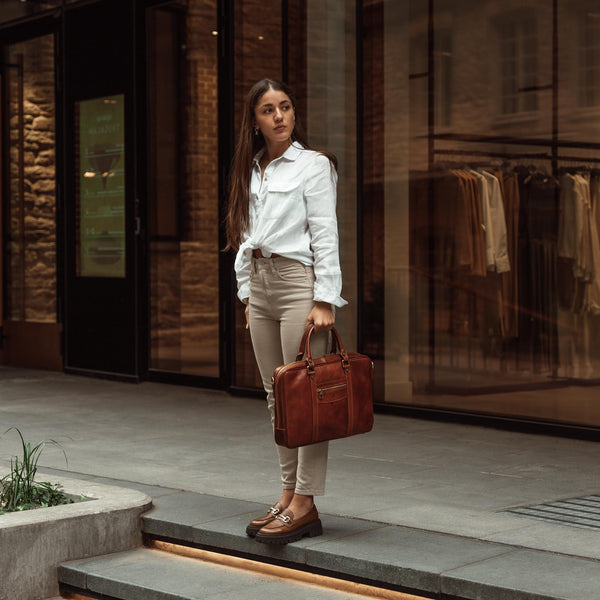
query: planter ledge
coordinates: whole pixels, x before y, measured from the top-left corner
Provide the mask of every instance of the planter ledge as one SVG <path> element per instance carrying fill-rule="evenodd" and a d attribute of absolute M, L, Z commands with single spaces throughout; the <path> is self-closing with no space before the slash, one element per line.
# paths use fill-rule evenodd
<path fill-rule="evenodd" d="M 84 495 L 87 500 L 71 504 L 0 515 L 0 600 L 37 600 L 58 596 L 57 566 L 66 561 L 128 550 L 142 545 L 140 516 L 151 507 L 152 501 L 150 497 L 139 491 L 68 478 L 43 477 L 43 480 L 61 484 L 66 494 L 77 497 Z"/>

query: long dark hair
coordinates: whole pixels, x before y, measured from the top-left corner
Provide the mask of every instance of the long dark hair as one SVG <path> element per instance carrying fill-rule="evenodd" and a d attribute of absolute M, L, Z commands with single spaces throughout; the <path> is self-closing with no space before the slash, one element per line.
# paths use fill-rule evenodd
<path fill-rule="evenodd" d="M 290 87 L 284 83 L 273 79 L 262 79 L 253 85 L 247 95 L 241 122 L 240 131 L 233 158 L 229 184 L 229 200 L 226 224 L 227 245 L 225 250 L 232 248 L 237 250 L 241 244 L 243 233 L 247 230 L 249 223 L 249 188 L 253 157 L 266 145 L 262 132 L 254 133 L 255 108 L 260 98 L 270 89 L 285 93 L 291 101 L 295 117 L 295 125 L 291 135 L 292 141 L 298 141 L 305 149 L 310 149 L 305 133 L 299 121 L 296 109 L 296 98 Z M 333 168 L 337 168 L 337 161 L 334 155 L 324 152 L 320 152 L 329 158 Z"/>

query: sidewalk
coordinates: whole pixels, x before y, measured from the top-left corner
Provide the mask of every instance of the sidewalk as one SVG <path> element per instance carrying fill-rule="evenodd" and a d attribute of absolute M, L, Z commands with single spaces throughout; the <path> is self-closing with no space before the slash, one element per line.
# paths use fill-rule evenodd
<path fill-rule="evenodd" d="M 356 518 L 563 555 L 600 560 L 600 522 L 572 520 L 585 528 L 515 514 L 510 509 L 600 494 L 600 446 L 594 442 L 510 432 L 474 426 L 408 419 L 392 415 L 376 415 L 373 433 L 331 443 L 327 495 L 316 500 L 320 513 Z M 0 368 L 0 430 L 18 426 L 27 440 L 56 439 L 68 455 L 68 466 L 61 452 L 48 445 L 39 464 L 46 469 L 126 481 L 270 505 L 280 493 L 278 471 L 265 404 L 260 400 L 232 397 L 223 392 L 151 383 L 137 385 L 36 371 Z M 0 467 L 2 471 L 18 448 L 16 433 L 10 432 L 0 437 Z M 382 548 L 382 552 L 393 553 L 393 548 Z"/>

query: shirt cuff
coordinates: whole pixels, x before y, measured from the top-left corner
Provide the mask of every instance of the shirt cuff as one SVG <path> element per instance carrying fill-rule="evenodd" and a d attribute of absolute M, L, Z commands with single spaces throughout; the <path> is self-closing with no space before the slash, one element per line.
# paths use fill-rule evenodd
<path fill-rule="evenodd" d="M 327 282 L 321 281 L 315 281 L 314 287 L 313 300 L 315 301 L 326 302 L 340 308 L 349 303 L 340 296 L 341 286 L 341 276 L 335 276 L 332 278 L 336 281 Z"/>
<path fill-rule="evenodd" d="M 249 291 L 249 284 L 245 284 L 240 287 L 237 294 L 239 299 L 243 304 L 247 304 L 249 299 L 250 294 Z"/>

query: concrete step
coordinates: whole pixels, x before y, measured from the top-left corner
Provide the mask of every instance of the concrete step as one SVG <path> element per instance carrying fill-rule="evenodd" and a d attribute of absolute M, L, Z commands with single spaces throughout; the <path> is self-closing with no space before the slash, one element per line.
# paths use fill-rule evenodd
<path fill-rule="evenodd" d="M 287 600 L 359 600 L 366 596 L 344 589 L 336 589 L 319 585 L 320 579 L 310 582 L 287 577 L 283 572 L 277 574 L 251 571 L 239 566 L 229 566 L 195 558 L 177 555 L 152 549 L 144 548 L 136 550 L 92 559 L 73 562 L 60 569 L 61 589 L 63 596 L 126 600 L 263 600 L 283 597 Z"/>
<path fill-rule="evenodd" d="M 154 495 L 154 507 L 142 517 L 142 528 L 147 548 L 133 553 L 66 564 L 60 570 L 61 585 L 96 598 L 116 598 L 120 600 L 213 597 L 203 588 L 204 597 L 196 595 L 204 574 L 210 583 L 219 579 L 203 562 L 195 563 L 191 557 L 179 557 L 157 552 L 158 547 L 186 553 L 192 549 L 223 554 L 267 564 L 290 568 L 297 572 L 312 573 L 375 587 L 383 594 L 387 590 L 426 598 L 473 600 L 480 598 L 522 600 L 579 600 L 598 597 L 597 583 L 600 579 L 600 562 L 497 543 L 359 519 L 320 514 L 325 534 L 283 546 L 262 545 L 245 535 L 245 527 L 252 518 L 265 512 L 265 506 L 256 503 L 182 491 L 163 489 L 158 496 Z M 158 585 L 143 595 L 130 595 L 138 587 L 127 579 L 137 573 Z M 259 583 L 240 583 L 242 592 L 231 591 L 222 598 L 247 600 L 255 596 L 246 594 L 245 584 L 253 591 Z M 193 592 L 183 584 L 191 577 Z M 220 593 L 222 583 L 215 583 L 215 595 Z M 262 598 L 279 597 L 275 590 L 272 595 L 256 596 Z M 179 577 L 184 583 L 175 585 Z"/>

